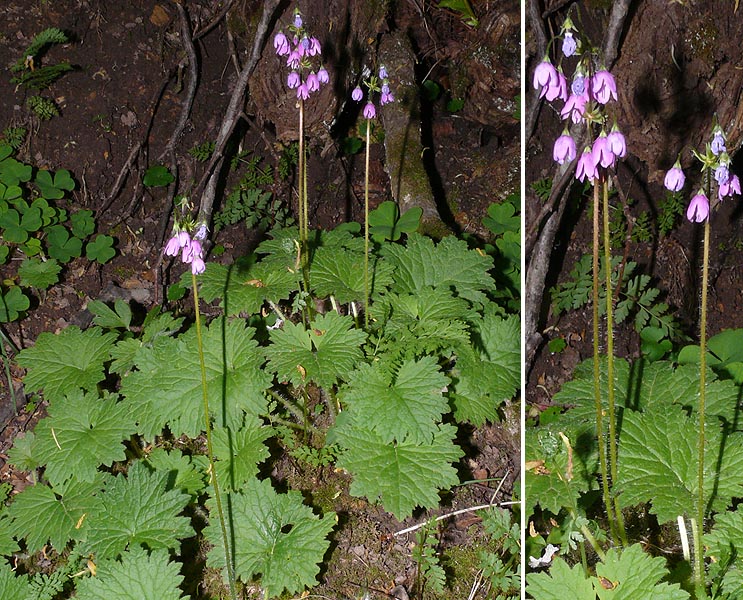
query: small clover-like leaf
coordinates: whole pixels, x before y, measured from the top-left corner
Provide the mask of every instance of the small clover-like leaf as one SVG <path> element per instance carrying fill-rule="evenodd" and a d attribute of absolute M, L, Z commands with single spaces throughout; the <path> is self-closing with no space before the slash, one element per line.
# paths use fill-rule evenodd
<path fill-rule="evenodd" d="M 71 191 L 76 187 L 69 171 L 65 169 L 60 169 L 55 173 L 53 178 L 49 171 L 45 170 L 39 170 L 36 175 L 35 182 L 44 198 L 51 199 L 59 199 L 64 197 L 64 191 Z"/>
<path fill-rule="evenodd" d="M 315 515 L 310 507 L 304 505 L 301 494 L 295 490 L 284 494 L 277 494 L 273 489 L 270 482 L 251 479 L 240 493 L 229 494 L 227 504 L 231 511 L 225 518 L 229 539 L 233 541 L 232 555 L 236 574 L 246 583 L 259 574 L 267 597 L 276 597 L 285 590 L 292 594 L 300 592 L 303 588 L 315 585 L 320 564 L 329 545 L 327 536 L 334 526 L 336 521 L 334 513 L 326 514 L 322 519 Z M 225 561 L 221 529 L 217 520 L 213 518 L 204 533 L 206 537 L 214 546 L 208 557 L 208 565 L 223 569 Z"/>
<path fill-rule="evenodd" d="M 134 547 L 122 553 L 119 559 L 105 559 L 97 562 L 95 576 L 82 579 L 77 587 L 76 599 L 84 600 L 177 600 L 183 597 L 179 586 L 184 578 L 179 573 L 181 566 L 178 562 L 170 562 L 167 550 L 156 550 L 149 554 L 144 548 Z"/>
<path fill-rule="evenodd" d="M 87 237 L 92 234 L 95 229 L 95 223 L 93 217 L 93 212 L 90 210 L 80 210 L 70 215 L 70 218 L 72 233 L 77 237 L 82 239 Z"/>
<path fill-rule="evenodd" d="M 4 294 L 0 288 L 0 323 L 13 321 L 19 318 L 30 306 L 30 300 L 23 292 L 19 286 L 13 286 Z"/>
<path fill-rule="evenodd" d="M 176 179 L 174 177 L 170 172 L 167 167 L 159 165 L 150 166 L 145 173 L 143 180 L 144 185 L 148 187 L 163 187 L 168 185 Z"/>
<path fill-rule="evenodd" d="M 104 264 L 113 258 L 117 251 L 113 248 L 114 244 L 114 238 L 107 235 L 97 235 L 93 240 L 87 243 L 86 248 L 86 256 L 89 260 Z"/>
<path fill-rule="evenodd" d="M 68 230 L 63 225 L 53 225 L 46 229 L 47 233 L 47 240 L 49 251 L 49 255 L 64 263 L 68 262 L 73 258 L 80 257 L 82 250 L 82 241 L 76 237 L 70 237 Z"/>
<path fill-rule="evenodd" d="M 18 363 L 28 371 L 25 380 L 26 389 L 30 391 L 42 389 L 47 399 L 51 400 L 67 395 L 78 389 L 93 390 L 104 377 L 103 363 L 109 358 L 110 349 L 116 336 L 114 333 L 102 334 L 101 329 L 93 329 L 83 332 L 77 327 L 71 326 L 56 335 L 46 332 L 40 334 L 33 347 L 22 350 L 17 357 Z"/>

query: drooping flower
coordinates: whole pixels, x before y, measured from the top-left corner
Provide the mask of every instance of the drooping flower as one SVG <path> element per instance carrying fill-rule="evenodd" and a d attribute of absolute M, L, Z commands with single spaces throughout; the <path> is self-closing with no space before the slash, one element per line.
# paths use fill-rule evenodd
<path fill-rule="evenodd" d="M 574 95 L 578 96 L 583 95 L 586 89 L 586 79 L 584 75 L 579 73 L 575 75 L 571 84 L 571 91 Z"/>
<path fill-rule="evenodd" d="M 574 55 L 577 49 L 577 42 L 574 37 L 572 31 L 566 31 L 563 38 L 562 47 L 562 51 L 565 57 L 570 57 Z"/>
<path fill-rule="evenodd" d="M 592 79 L 592 90 L 593 98 L 598 102 L 602 104 L 606 104 L 612 99 L 617 100 L 617 90 L 615 81 L 613 75 L 609 72 L 605 70 L 600 70 L 595 73 Z"/>
<path fill-rule="evenodd" d="M 576 178 L 583 182 L 587 178 L 590 180 L 597 178 L 598 174 L 591 147 L 587 146 L 579 159 L 576 170 Z"/>
<path fill-rule="evenodd" d="M 181 246 L 180 246 L 178 237 L 179 236 L 175 235 L 169 239 L 165 247 L 164 252 L 165 255 L 175 257 L 180 251 Z"/>
<path fill-rule="evenodd" d="M 303 23 L 301 15 L 298 10 L 295 10 L 294 19 L 293 23 L 294 27 L 298 29 L 301 28 Z"/>
<path fill-rule="evenodd" d="M 713 139 L 711 143 L 711 149 L 714 155 L 718 156 L 726 151 L 725 137 L 723 131 L 720 129 L 716 129 L 713 135 Z"/>
<path fill-rule="evenodd" d="M 317 74 L 313 70 L 307 77 L 307 82 L 306 80 L 307 87 L 309 92 L 314 92 L 320 90 L 320 84 L 319 79 Z"/>
<path fill-rule="evenodd" d="M 563 119 L 570 117 L 573 122 L 577 124 L 582 120 L 585 110 L 586 105 L 589 97 L 585 93 L 579 97 L 573 94 L 569 96 L 565 104 L 561 110 L 560 114 Z"/>
<path fill-rule="evenodd" d="M 282 56 L 288 55 L 290 52 L 290 48 L 288 40 L 283 32 L 278 32 L 275 37 L 273 44 L 277 55 Z"/>
<path fill-rule="evenodd" d="M 557 163 L 562 165 L 566 162 L 569 162 L 575 159 L 576 155 L 576 145 L 574 140 L 566 131 L 556 139 L 553 150 L 553 158 Z"/>
<path fill-rule="evenodd" d="M 379 78 L 383 80 L 388 78 L 388 73 L 386 68 L 385 65 L 380 65 L 379 70 Z"/>
<path fill-rule="evenodd" d="M 317 73 L 317 77 L 320 84 L 327 84 L 329 81 L 329 75 L 327 71 L 324 67 L 325 66 L 321 66 Z"/>
<path fill-rule="evenodd" d="M 299 73 L 296 71 L 291 71 L 287 78 L 287 88 L 294 89 L 300 86 L 301 80 Z"/>
<path fill-rule="evenodd" d="M 601 167 L 606 168 L 612 167 L 615 161 L 615 157 L 611 150 L 608 138 L 603 130 L 598 138 L 594 142 L 592 152 L 593 156 L 593 160 L 596 166 L 600 165 Z"/>
<path fill-rule="evenodd" d="M 321 53 L 321 45 L 319 41 L 316 37 L 312 37 L 309 39 L 309 43 L 308 54 L 311 56 L 315 56 Z"/>
<path fill-rule="evenodd" d="M 178 232 L 177 236 L 180 249 L 190 244 L 191 238 L 188 232 L 184 230 Z"/>
<path fill-rule="evenodd" d="M 191 267 L 193 275 L 199 275 L 205 271 L 205 263 L 201 255 L 194 257 L 191 263 Z"/>
<path fill-rule="evenodd" d="M 394 101 L 394 97 L 390 90 L 388 83 L 385 82 L 381 87 L 381 94 L 380 105 L 384 105 Z"/>
<path fill-rule="evenodd" d="M 299 44 L 288 56 L 286 63 L 290 68 L 294 69 L 298 69 L 301 61 L 301 55 L 298 49 L 302 47 Z"/>
<path fill-rule="evenodd" d="M 611 151 L 617 158 L 623 158 L 626 154 L 626 141 L 624 136 L 615 125 L 607 137 Z"/>
<path fill-rule="evenodd" d="M 368 119 L 373 119 L 376 115 L 376 110 L 374 104 L 371 102 L 367 102 L 363 110 L 363 116 Z"/>
<path fill-rule="evenodd" d="M 539 97 L 545 97 L 549 102 L 554 101 L 557 97 L 565 101 L 568 99 L 567 85 L 567 81 L 560 67 L 557 71 L 557 77 L 555 83 L 543 87 Z"/>
<path fill-rule="evenodd" d="M 359 102 L 362 100 L 363 96 L 363 92 L 359 85 L 353 89 L 351 96 L 354 101 Z"/>
<path fill-rule="evenodd" d="M 302 82 L 297 89 L 297 98 L 300 99 L 305 100 L 309 97 L 310 91 L 307 82 Z"/>
<path fill-rule="evenodd" d="M 687 219 L 692 222 L 701 223 L 705 221 L 709 214 L 709 202 L 706 196 L 701 189 L 692 199 L 686 212 Z"/>
<path fill-rule="evenodd" d="M 546 56 L 545 59 L 535 68 L 533 82 L 534 89 L 538 89 L 542 88 L 542 90 L 547 86 L 553 86 L 557 84 L 557 71 L 550 61 Z"/>
<path fill-rule="evenodd" d="M 741 184 L 738 175 L 731 175 L 727 181 L 723 184 L 719 185 L 718 190 L 718 196 L 721 200 L 725 197 L 731 196 L 734 194 L 741 195 Z"/>
<path fill-rule="evenodd" d="M 730 177 L 730 174 L 728 164 L 722 163 L 717 166 L 714 173 L 714 177 L 720 186 L 721 185 L 726 184 Z"/>
<path fill-rule="evenodd" d="M 685 182 L 685 177 L 678 158 L 673 167 L 666 174 L 664 180 L 664 185 L 669 191 L 676 192 L 680 191 L 683 187 Z"/>

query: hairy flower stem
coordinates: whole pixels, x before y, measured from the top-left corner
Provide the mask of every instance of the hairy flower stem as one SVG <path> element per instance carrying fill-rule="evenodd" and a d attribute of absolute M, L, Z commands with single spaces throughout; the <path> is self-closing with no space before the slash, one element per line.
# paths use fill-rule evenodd
<path fill-rule="evenodd" d="M 305 148 L 304 137 L 304 101 L 300 97 L 299 102 L 299 131 L 298 154 L 298 181 L 299 215 L 300 253 L 302 274 L 305 291 L 308 295 L 310 291 L 309 272 L 308 216 L 308 208 L 306 182 L 307 183 Z M 308 323 L 312 315 L 311 306 L 311 302 L 308 302 L 307 309 L 305 313 Z"/>
<path fill-rule="evenodd" d="M 232 600 L 237 600 L 237 595 L 235 587 L 235 578 L 229 546 L 229 542 L 216 472 L 212 442 L 206 374 L 201 327 L 201 317 L 199 307 L 198 287 L 195 274 L 192 274 L 192 283 L 195 313 L 195 320 L 201 379 L 207 449 L 207 457 L 210 465 L 209 470 L 214 491 L 215 500 L 223 538 L 230 596 Z"/>
<path fill-rule="evenodd" d="M 599 206 L 599 192 L 598 185 L 594 184 L 593 213 L 593 260 L 592 264 L 593 278 L 593 300 L 592 304 L 593 314 L 593 360 L 594 395 L 596 414 L 596 425 L 599 459 L 602 482 L 603 499 L 609 521 L 612 539 L 617 540 L 609 493 L 609 481 L 603 429 L 603 412 L 600 381 L 599 320 Z"/>
<path fill-rule="evenodd" d="M 364 210 L 365 214 L 364 225 L 364 238 L 365 242 L 364 251 L 364 284 L 365 294 L 364 317 L 365 328 L 368 329 L 369 325 L 369 298 L 370 294 L 369 277 L 369 225 L 368 221 L 369 209 L 369 180 L 370 158 L 370 123 L 367 119 L 366 128 L 366 145 L 365 168 L 365 173 Z"/>
<path fill-rule="evenodd" d="M 696 593 L 696 599 L 706 598 L 705 581 L 704 551 L 701 539 L 703 532 L 705 510 L 704 491 L 705 426 L 705 416 L 706 360 L 706 340 L 709 257 L 710 221 L 709 215 L 704 224 L 702 287 L 700 317 L 700 388 L 698 414 L 698 485 L 696 515 L 696 526 L 693 531 L 695 554 L 695 565 L 694 570 Z"/>
<path fill-rule="evenodd" d="M 617 481 L 617 451 L 614 376 L 613 306 L 613 291 L 611 279 L 612 275 L 610 229 L 609 220 L 608 181 L 603 179 L 603 206 L 604 260 L 606 283 L 606 313 L 607 323 L 606 327 L 607 345 L 607 396 L 609 431 L 609 469 L 612 484 Z M 616 530 L 623 545 L 627 545 L 626 534 L 621 509 L 617 498 L 613 496 L 614 507 L 606 506 L 609 513 L 614 510 L 616 521 Z"/>

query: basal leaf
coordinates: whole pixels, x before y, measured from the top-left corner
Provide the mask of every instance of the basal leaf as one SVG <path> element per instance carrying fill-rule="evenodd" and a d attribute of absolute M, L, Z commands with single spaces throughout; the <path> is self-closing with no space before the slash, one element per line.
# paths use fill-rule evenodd
<path fill-rule="evenodd" d="M 276 373 L 281 380 L 287 380 L 298 386 L 312 380 L 322 387 L 329 389 L 340 380 L 345 380 L 363 356 L 361 347 L 367 335 L 362 331 L 354 328 L 353 319 L 349 316 L 342 316 L 335 312 L 318 316 L 307 330 L 304 325 L 285 322 L 283 328 L 271 331 L 272 344 L 265 350 L 269 360 L 268 367 Z"/>
<path fill-rule="evenodd" d="M 194 497 L 206 489 L 207 479 L 208 461 L 206 457 L 201 455 L 190 456 L 183 454 L 180 450 L 174 449 L 169 452 L 162 448 L 157 448 L 146 457 L 146 462 L 157 471 L 168 473 L 167 490 L 173 489 L 180 490 Z"/>
<path fill-rule="evenodd" d="M 526 577 L 527 583 L 526 591 L 533 600 L 589 600 L 596 600 L 596 596 L 590 579 L 585 576 L 582 566 L 576 563 L 571 569 L 563 559 L 557 557 L 552 562 L 548 572 L 528 573 Z"/>
<path fill-rule="evenodd" d="M 21 278 L 21 285 L 43 290 L 57 283 L 59 273 L 62 268 L 55 259 L 49 259 L 43 262 L 37 259 L 25 259 L 19 268 L 19 275 Z"/>
<path fill-rule="evenodd" d="M 364 300 L 364 263 L 363 252 L 356 252 L 345 248 L 321 247 L 314 253 L 311 269 L 311 283 L 317 296 L 322 298 L 333 295 L 340 304 Z M 370 255 L 369 264 L 369 277 L 370 295 L 375 293 L 391 284 L 393 269 L 391 265 Z"/>
<path fill-rule="evenodd" d="M 26 573 L 18 575 L 10 565 L 3 561 L 0 565 L 0 598 L 16 600 L 32 600 L 33 596 L 29 583 L 29 577 Z"/>
<path fill-rule="evenodd" d="M 89 482 L 93 481 L 100 465 L 110 466 L 115 461 L 123 461 L 126 457 L 123 442 L 136 432 L 135 417 L 128 406 L 112 397 L 100 398 L 94 393 L 85 394 L 79 389 L 65 397 L 53 399 L 48 409 L 49 416 L 43 419 L 34 430 L 36 436 L 34 454 L 46 464 L 45 476 L 54 485 L 59 485 L 70 477 Z"/>
<path fill-rule="evenodd" d="M 268 448 L 263 442 L 274 434 L 272 427 L 262 426 L 257 418 L 251 418 L 246 425 L 237 431 L 227 428 L 215 428 L 212 433 L 214 454 L 216 459 L 216 465 L 217 479 L 221 490 L 239 490 L 245 482 L 253 478 L 258 472 L 258 464 L 267 458 L 270 453 Z"/>
<path fill-rule="evenodd" d="M 232 555 L 236 574 L 246 583 L 259 576 L 261 585 L 269 598 L 277 597 L 284 589 L 293 594 L 315 585 L 320 564 L 329 545 L 327 537 L 337 521 L 333 513 L 325 515 L 322 519 L 315 515 L 310 507 L 304 505 L 301 493 L 292 490 L 286 494 L 277 494 L 273 489 L 270 482 L 253 479 L 247 483 L 242 492 L 230 494 L 225 504 L 230 509 L 226 519 L 229 539 L 233 540 Z M 214 546 L 208 557 L 208 565 L 224 569 L 225 561 L 221 529 L 218 521 L 214 516 L 204 532 L 206 537 Z"/>
<path fill-rule="evenodd" d="M 184 578 L 179 572 L 182 565 L 169 561 L 168 551 L 156 550 L 149 554 L 142 548 L 135 547 L 122 553 L 120 559 L 105 559 L 97 562 L 96 575 L 81 580 L 77 587 L 76 599 L 84 600 L 177 600 L 183 597 L 179 586 Z"/>
<path fill-rule="evenodd" d="M 711 568 L 718 565 L 722 570 L 722 576 L 721 581 L 723 590 L 727 596 L 722 596 L 731 600 L 737 596 L 743 588 L 743 541 L 740 533 L 743 529 L 743 508 L 738 506 L 736 511 L 716 514 L 714 528 L 704 536 L 705 553 L 711 560 Z"/>
<path fill-rule="evenodd" d="M 660 581 L 668 575 L 665 558 L 654 557 L 644 551 L 638 543 L 620 551 L 614 548 L 609 549 L 604 560 L 596 566 L 597 577 L 593 579 L 594 588 L 600 600 L 616 600 L 623 599 L 684 600 L 689 598 L 689 594 L 680 588 L 678 584 L 670 584 Z"/>
<path fill-rule="evenodd" d="M 378 363 L 371 365 L 362 364 L 352 377 L 342 397 L 357 423 L 374 432 L 387 443 L 406 440 L 412 444 L 428 443 L 438 431 L 438 427 L 442 414 L 448 411 L 448 404 L 441 391 L 450 380 L 441 373 L 435 357 L 424 357 L 418 361 L 412 360 L 406 361 L 393 373 L 388 372 Z"/>
<path fill-rule="evenodd" d="M 191 497 L 176 489 L 167 490 L 168 474 L 164 472 L 150 472 L 143 462 L 139 461 L 132 464 L 127 475 L 120 474 L 108 482 L 94 511 L 88 517 L 89 533 L 85 550 L 96 554 L 97 558 L 114 558 L 126 549 L 142 545 L 152 550 L 179 548 L 180 539 L 194 535 L 188 518 L 180 515 Z"/>
<path fill-rule="evenodd" d="M 395 283 L 392 290 L 398 293 L 414 293 L 426 287 L 442 287 L 446 289 L 454 289 L 459 296 L 474 302 L 484 303 L 487 299 L 485 292 L 495 291 L 495 283 L 488 273 L 493 266 L 492 258 L 469 249 L 466 242 L 453 236 L 444 237 L 437 245 L 430 239 L 415 233 L 410 233 L 406 246 L 390 244 L 384 248 L 383 254 L 395 268 Z"/>
<path fill-rule="evenodd" d="M 336 442 L 345 449 L 336 465 L 351 472 L 354 478 L 350 490 L 354 496 L 365 496 L 372 501 L 380 499 L 385 509 L 400 519 L 408 518 L 416 506 L 427 508 L 437 506 L 439 502 L 438 491 L 458 484 L 458 477 L 451 463 L 460 458 L 462 450 L 452 442 L 457 432 L 450 424 L 440 425 L 430 442 L 417 444 L 404 440 L 390 444 L 378 433 L 357 426 L 343 413 L 344 418 L 339 418 L 335 429 L 329 434 L 328 441 Z"/>
<path fill-rule="evenodd" d="M 46 332 L 39 334 L 34 347 L 22 350 L 18 355 L 17 362 L 28 371 L 24 382 L 26 389 L 30 391 L 42 389 L 48 400 L 62 397 L 78 389 L 95 390 L 97 385 L 104 377 L 103 365 L 107 359 L 116 334 L 112 333 L 102 334 L 101 329 L 95 328 L 83 332 L 77 327 L 71 326 L 56 335 Z"/>
<path fill-rule="evenodd" d="M 167 423 L 175 436 L 185 434 L 195 438 L 204 428 L 202 386 L 195 328 L 176 339 L 142 352 L 138 371 L 133 372 L 123 379 L 122 392 L 139 418 L 139 432 L 148 439 L 153 439 Z M 203 331 L 203 345 L 209 403 L 217 424 L 240 428 L 243 412 L 254 415 L 265 412 L 266 401 L 263 392 L 270 386 L 270 376 L 261 368 L 264 361 L 263 352 L 253 338 L 254 329 L 246 328 L 242 322 L 216 319 Z"/>
<path fill-rule="evenodd" d="M 696 418 L 689 418 L 681 408 L 656 406 L 642 413 L 625 411 L 620 441 L 619 468 L 617 487 L 621 503 L 626 506 L 647 502 L 652 502 L 651 512 L 657 515 L 660 524 L 675 520 L 678 515 L 693 515 L 698 484 L 697 479 L 698 458 L 697 449 L 698 428 Z M 743 433 L 724 433 L 714 420 L 709 420 L 705 428 L 705 486 L 706 505 L 717 511 L 725 511 L 732 498 L 743 496 L 743 483 L 739 475 L 743 470 Z"/>

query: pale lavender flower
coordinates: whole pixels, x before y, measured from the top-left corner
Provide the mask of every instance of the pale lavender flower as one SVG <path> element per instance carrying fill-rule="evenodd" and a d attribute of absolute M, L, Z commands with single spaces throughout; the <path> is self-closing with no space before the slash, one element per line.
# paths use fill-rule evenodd
<path fill-rule="evenodd" d="M 741 195 L 741 184 L 738 175 L 731 175 L 726 183 L 719 185 L 718 190 L 718 196 L 721 201 L 724 197 L 731 196 L 734 194 Z"/>
<path fill-rule="evenodd" d="M 617 158 L 623 158 L 626 154 L 626 142 L 625 137 L 615 126 L 607 136 L 611 151 Z"/>
<path fill-rule="evenodd" d="M 321 45 L 319 41 L 316 37 L 311 37 L 309 40 L 309 46 L 307 50 L 309 55 L 313 56 L 321 54 Z"/>
<path fill-rule="evenodd" d="M 586 80 L 585 76 L 579 73 L 575 75 L 571 84 L 571 91 L 574 95 L 579 96 L 583 95 L 586 89 Z"/>
<path fill-rule="evenodd" d="M 314 92 L 320 90 L 320 84 L 319 79 L 317 74 L 313 70 L 307 77 L 307 82 L 306 80 L 307 87 L 309 92 Z"/>
<path fill-rule="evenodd" d="M 605 70 L 600 70 L 595 73 L 592 79 L 592 90 L 594 99 L 601 104 L 607 104 L 612 98 L 617 101 L 617 90 L 615 81 L 613 75 L 609 72 Z"/>
<path fill-rule="evenodd" d="M 196 240 L 202 241 L 205 240 L 208 234 L 208 226 L 203 223 L 198 226 L 196 232 L 193 237 Z"/>
<path fill-rule="evenodd" d="M 300 99 L 305 100 L 309 97 L 310 91 L 308 87 L 308 83 L 304 81 L 297 89 L 297 98 Z"/>
<path fill-rule="evenodd" d="M 291 71 L 287 78 L 287 85 L 290 89 L 294 89 L 300 86 L 301 80 L 299 73 L 296 71 Z"/>
<path fill-rule="evenodd" d="M 709 202 L 705 194 L 700 190 L 692 199 L 687 210 L 687 219 L 692 222 L 701 223 L 705 221 L 709 214 Z"/>
<path fill-rule="evenodd" d="M 576 145 L 574 139 L 567 133 L 565 132 L 556 139 L 553 150 L 553 159 L 560 164 L 574 160 L 576 156 Z"/>
<path fill-rule="evenodd" d="M 585 94 L 578 96 L 571 94 L 568 98 L 560 113 L 562 119 L 567 119 L 569 116 L 574 123 L 579 123 L 583 117 L 588 99 L 587 94 Z"/>
<path fill-rule="evenodd" d="M 543 92 L 545 87 L 557 85 L 557 71 L 547 57 L 535 68 L 533 79 L 533 85 L 534 89 L 538 89 L 542 88 Z"/>
<path fill-rule="evenodd" d="M 596 165 L 593 156 L 592 151 L 590 147 L 586 147 L 583 152 L 578 162 L 576 170 L 576 178 L 583 182 L 587 178 L 590 180 L 597 178 L 598 174 Z"/>
<path fill-rule="evenodd" d="M 193 257 L 191 264 L 191 269 L 193 274 L 196 275 L 202 274 L 205 270 L 205 263 L 201 255 Z"/>
<path fill-rule="evenodd" d="M 379 69 L 379 78 L 383 80 L 388 78 L 388 73 L 385 66 L 381 65 Z"/>
<path fill-rule="evenodd" d="M 324 67 L 325 66 L 321 66 L 317 73 L 318 80 L 320 84 L 327 84 L 329 81 L 329 75 L 327 71 Z"/>
<path fill-rule="evenodd" d="M 711 149 L 714 155 L 718 156 L 726 151 L 726 147 L 724 134 L 721 130 L 717 129 L 714 133 L 713 139 L 711 143 Z"/>
<path fill-rule="evenodd" d="M 290 48 L 288 40 L 283 32 L 278 32 L 275 37 L 273 44 L 277 55 L 282 56 L 288 55 L 290 52 Z"/>
<path fill-rule="evenodd" d="M 550 102 L 558 98 L 562 99 L 564 101 L 568 100 L 567 81 L 561 69 L 558 69 L 556 79 L 554 85 L 549 85 L 543 88 L 540 97 L 544 97 Z"/>
<path fill-rule="evenodd" d="M 380 100 L 380 105 L 385 105 L 394 101 L 394 97 L 392 93 L 391 92 L 387 92 L 387 93 L 382 92 Z"/>
<path fill-rule="evenodd" d="M 295 28 L 301 28 L 303 23 L 303 21 L 300 13 L 297 10 L 294 15 L 294 21 L 293 23 Z"/>
<path fill-rule="evenodd" d="M 286 63 L 290 68 L 295 69 L 299 68 L 301 61 L 301 55 L 299 50 L 297 49 L 302 47 L 298 45 L 289 55 L 287 59 Z"/>
<path fill-rule="evenodd" d="M 685 176 L 678 160 L 677 160 L 673 167 L 666 174 L 664 180 L 664 185 L 669 191 L 676 192 L 680 191 L 683 187 L 685 182 Z"/>
<path fill-rule="evenodd" d="M 182 261 L 185 263 L 191 263 L 197 257 L 201 257 L 203 249 L 200 241 L 196 240 L 192 240 L 187 250 L 184 246 Z"/>
<path fill-rule="evenodd" d="M 191 247 L 193 242 L 189 238 L 189 242 L 185 245 L 182 248 L 181 254 L 181 258 L 182 262 L 186 263 L 190 263 L 192 259 L 192 252 Z"/>
<path fill-rule="evenodd" d="M 363 110 L 363 116 L 368 119 L 373 119 L 376 115 L 376 110 L 373 103 L 368 101 Z"/>
<path fill-rule="evenodd" d="M 721 185 L 725 184 L 729 180 L 730 174 L 728 164 L 722 163 L 715 169 L 714 176 L 715 180 Z"/>
<path fill-rule="evenodd" d="M 599 165 L 604 168 L 612 167 L 615 161 L 615 157 L 611 150 L 608 138 L 603 130 L 598 138 L 594 142 L 592 151 L 594 164 Z"/>
<path fill-rule="evenodd" d="M 361 101 L 363 97 L 363 93 L 362 89 L 358 86 L 357 85 L 352 92 L 351 96 L 354 101 L 359 102 Z"/>
<path fill-rule="evenodd" d="M 191 238 L 187 231 L 179 231 L 177 235 L 179 247 L 182 248 L 190 244 Z"/>
<path fill-rule="evenodd" d="M 563 39 L 562 46 L 562 50 L 565 57 L 570 57 L 574 55 L 577 49 L 577 43 L 573 35 L 572 31 L 566 31 Z"/>
<path fill-rule="evenodd" d="M 165 255 L 174 257 L 179 254 L 181 246 L 180 245 L 178 236 L 175 235 L 169 239 L 165 247 L 164 252 Z"/>

